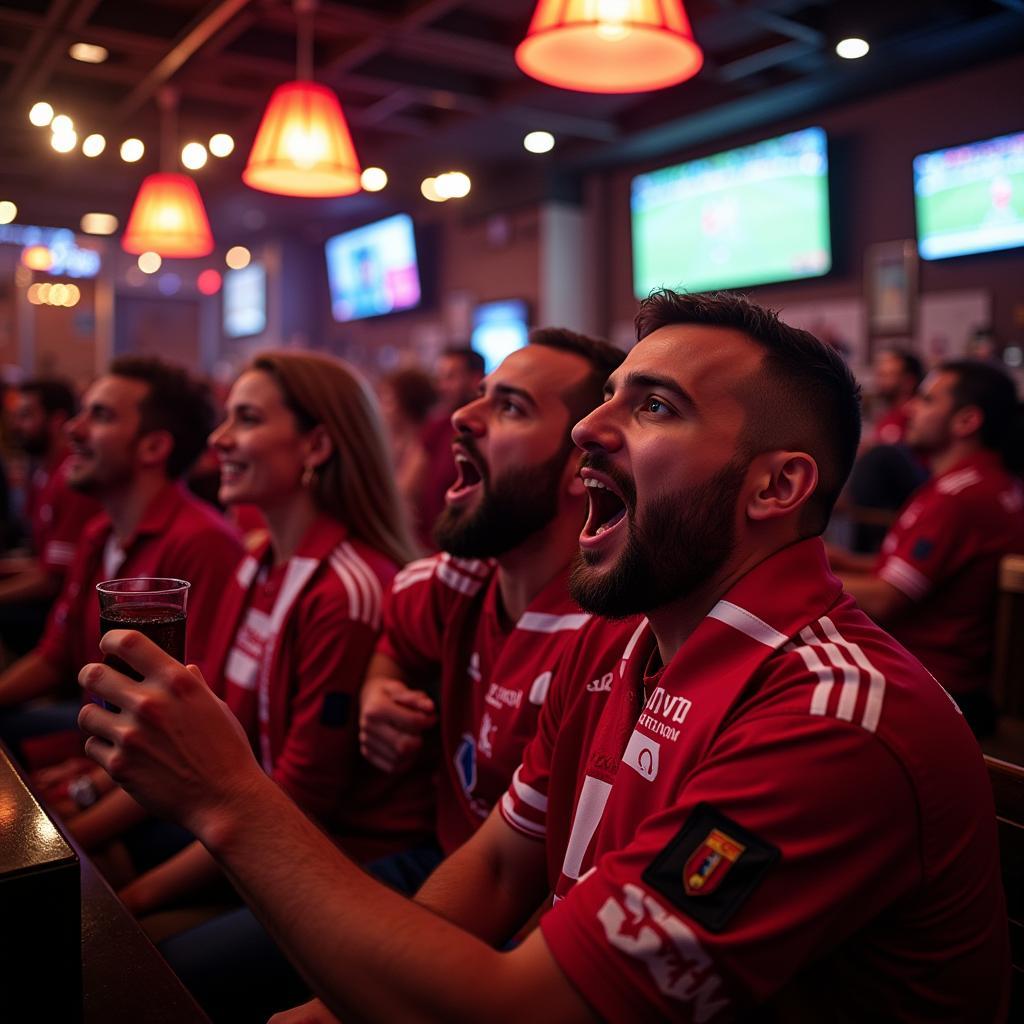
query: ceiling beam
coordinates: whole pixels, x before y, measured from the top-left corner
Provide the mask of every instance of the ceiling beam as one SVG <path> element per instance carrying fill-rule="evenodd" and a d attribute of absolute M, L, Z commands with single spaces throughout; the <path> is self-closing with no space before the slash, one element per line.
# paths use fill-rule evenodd
<path fill-rule="evenodd" d="M 125 97 L 115 110 L 115 119 L 121 119 L 133 113 L 146 102 L 196 53 L 232 18 L 248 4 L 251 0 L 215 0 L 179 38 L 151 72 Z"/>
<path fill-rule="evenodd" d="M 52 44 L 53 39 L 60 33 L 63 25 L 72 15 L 76 0 L 53 0 L 43 20 L 34 27 L 32 35 L 19 61 L 12 70 L 5 85 L 2 96 L 7 103 L 15 103 L 23 87 L 43 55 Z"/>

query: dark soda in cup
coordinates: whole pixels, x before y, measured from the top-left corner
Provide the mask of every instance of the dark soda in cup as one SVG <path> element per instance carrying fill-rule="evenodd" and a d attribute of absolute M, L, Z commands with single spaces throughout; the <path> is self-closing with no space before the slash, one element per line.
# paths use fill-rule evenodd
<path fill-rule="evenodd" d="M 187 581 L 165 578 L 130 578 L 107 581 L 96 585 L 100 603 L 100 636 L 112 629 L 134 629 L 141 633 L 178 661 L 184 664 L 187 606 L 187 596 L 190 585 Z M 104 656 L 104 663 L 137 681 L 142 678 L 121 660 L 111 656 Z"/>

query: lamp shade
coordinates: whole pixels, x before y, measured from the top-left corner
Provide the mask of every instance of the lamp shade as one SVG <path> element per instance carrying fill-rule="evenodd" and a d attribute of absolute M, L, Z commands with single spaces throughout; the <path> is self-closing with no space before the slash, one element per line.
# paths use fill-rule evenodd
<path fill-rule="evenodd" d="M 326 87 L 310 81 L 295 81 L 279 86 L 274 92 L 263 115 L 242 179 L 250 187 L 268 192 L 292 196 L 329 197 L 348 195 L 359 191 L 361 171 L 345 118 L 335 92 Z"/>
<path fill-rule="evenodd" d="M 516 50 L 515 58 L 519 67 L 530 76 L 556 87 L 594 93 L 628 93 L 654 90 L 677 84 L 695 75 L 703 64 L 703 54 L 695 40 L 681 0 L 539 0 L 527 34 Z"/>
<path fill-rule="evenodd" d="M 176 173 L 154 173 L 144 179 L 135 200 L 122 241 L 124 251 L 136 254 L 151 251 L 168 258 L 190 258 L 208 255 L 214 249 L 214 242 L 204 206 L 196 184 L 189 176 Z"/>

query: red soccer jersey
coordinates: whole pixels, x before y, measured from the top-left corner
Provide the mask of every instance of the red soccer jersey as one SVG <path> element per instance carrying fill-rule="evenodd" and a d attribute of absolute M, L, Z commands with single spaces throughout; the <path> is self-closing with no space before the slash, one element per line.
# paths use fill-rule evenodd
<path fill-rule="evenodd" d="M 915 654 L 951 693 L 962 694 L 986 686 L 991 674 L 999 562 L 1005 554 L 1024 553 L 1024 491 L 1021 482 L 1006 472 L 995 453 L 985 452 L 969 458 L 921 487 L 911 498 L 884 541 L 876 574 L 915 602 L 911 608 L 889 625 L 895 637 Z"/>
<path fill-rule="evenodd" d="M 579 791 L 554 906 L 541 921 L 543 935 L 560 968 L 601 1018 L 618 1023 L 652 1018 L 703 1022 L 733 1018 L 762 1005 L 809 1020 L 992 1021 L 1006 1012 L 1009 956 L 992 796 L 977 744 L 948 696 L 912 657 L 858 610 L 829 571 L 821 541 L 809 540 L 785 549 L 752 570 L 716 605 L 663 671 L 650 633 L 641 629 L 596 723 L 591 716 L 572 777 L 543 773 L 543 729 L 526 755 L 521 779 L 534 806 L 548 789 L 551 804 Z M 511 788 L 508 799 L 515 813 L 542 829 L 545 815 Z M 585 635 L 580 650 L 603 648 Z"/>
<path fill-rule="evenodd" d="M 227 588 L 216 624 L 216 661 L 221 671 L 211 682 L 243 724 L 266 772 L 307 812 L 331 832 L 348 853 L 361 862 L 394 853 L 426 840 L 433 832 L 433 795 L 429 774 L 404 778 L 379 771 L 358 756 L 358 695 L 381 628 L 383 595 L 396 570 L 390 559 L 349 535 L 342 524 L 322 516 L 311 526 L 288 563 L 272 566 L 268 542 L 242 561 Z"/>
<path fill-rule="evenodd" d="M 66 479 L 66 452 L 62 450 L 52 467 L 37 467 L 30 477 L 26 497 L 26 517 L 29 521 L 33 547 L 44 569 L 63 582 L 74 559 L 78 542 L 87 523 L 103 509 L 98 501 L 71 488 Z"/>
<path fill-rule="evenodd" d="M 588 619 L 566 593 L 566 569 L 556 574 L 513 627 L 503 625 L 496 566 L 491 562 L 461 560 L 442 554 L 412 563 L 395 578 L 385 610 L 385 628 L 378 649 L 394 660 L 412 680 L 428 689 L 439 678 L 439 707 L 443 764 L 438 787 L 438 841 L 448 854 L 472 835 L 507 788 L 526 744 L 536 732 L 537 718 L 562 653 Z"/>
<path fill-rule="evenodd" d="M 237 536 L 216 510 L 188 494 L 180 485 L 170 483 L 151 501 L 132 539 L 122 548 L 116 544 L 112 524 L 105 512 L 93 518 L 84 531 L 64 588 L 52 611 L 36 653 L 60 671 L 65 680 L 73 680 L 82 666 L 99 658 L 99 609 L 95 585 L 107 579 L 148 576 L 178 578 L 190 581 L 186 642 L 187 658 L 208 673 L 206 662 L 211 622 L 215 618 L 224 582 L 229 580 L 243 553 Z"/>

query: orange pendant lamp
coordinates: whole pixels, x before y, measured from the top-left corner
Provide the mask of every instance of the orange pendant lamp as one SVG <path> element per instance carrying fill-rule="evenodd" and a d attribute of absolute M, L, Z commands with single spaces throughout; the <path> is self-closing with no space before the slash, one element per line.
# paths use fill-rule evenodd
<path fill-rule="evenodd" d="M 135 254 L 152 251 L 166 258 L 194 258 L 208 255 L 214 249 L 214 242 L 204 206 L 195 182 L 189 176 L 178 173 L 161 172 L 149 175 L 143 182 L 136 197 L 122 241 L 123 250 Z"/>
<path fill-rule="evenodd" d="M 703 64 L 703 54 L 696 42 L 681 0 L 539 0 L 526 37 L 516 49 L 515 60 L 522 71 L 540 81 L 560 88 L 597 93 L 629 93 L 656 90 L 683 82 L 696 74 Z"/>
<path fill-rule="evenodd" d="M 361 170 L 346 120 L 336 95 L 331 89 L 312 81 L 312 15 L 315 0 L 296 0 L 299 45 L 298 80 L 279 86 L 273 94 L 264 113 L 242 177 L 244 183 L 255 189 L 283 195 L 307 197 L 336 197 L 359 192 Z"/>
<path fill-rule="evenodd" d="M 124 250 L 134 254 L 152 251 L 166 258 L 196 258 L 208 255 L 214 249 L 214 241 L 205 209 L 195 181 L 187 175 L 169 171 L 167 167 L 174 149 L 177 92 L 169 86 L 160 91 L 158 98 L 161 114 L 161 161 L 164 169 L 145 178 L 135 199 L 121 243 Z"/>

